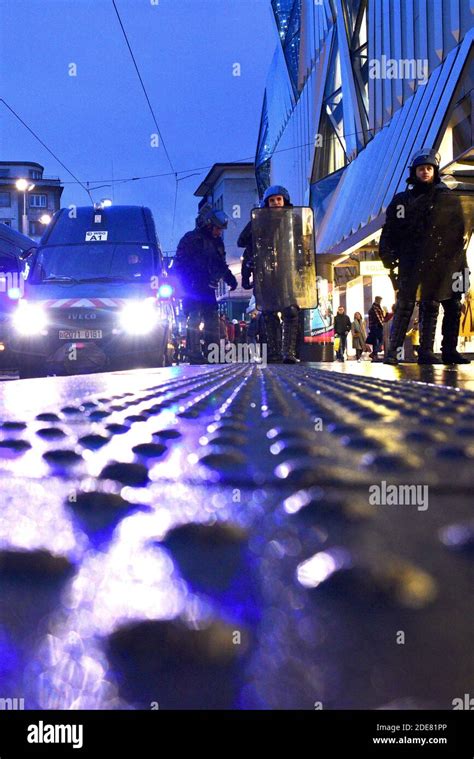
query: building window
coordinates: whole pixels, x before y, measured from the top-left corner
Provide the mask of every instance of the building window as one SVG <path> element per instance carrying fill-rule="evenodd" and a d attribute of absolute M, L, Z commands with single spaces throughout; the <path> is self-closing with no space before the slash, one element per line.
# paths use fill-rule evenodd
<path fill-rule="evenodd" d="M 43 208 L 47 208 L 47 195 L 39 194 L 33 194 L 29 196 L 29 203 L 30 207 Z"/>
<path fill-rule="evenodd" d="M 40 170 L 36 170 L 33 169 L 29 170 L 29 177 L 33 179 L 40 179 L 42 178 Z"/>
<path fill-rule="evenodd" d="M 11 205 L 11 199 L 10 192 L 0 192 L 0 207 L 10 207 Z"/>
<path fill-rule="evenodd" d="M 11 227 L 12 224 L 12 220 L 10 219 L 2 219 L 2 223 L 6 226 Z"/>
<path fill-rule="evenodd" d="M 8 169 L 0 168 L 0 178 L 5 178 L 10 176 L 10 170 Z"/>

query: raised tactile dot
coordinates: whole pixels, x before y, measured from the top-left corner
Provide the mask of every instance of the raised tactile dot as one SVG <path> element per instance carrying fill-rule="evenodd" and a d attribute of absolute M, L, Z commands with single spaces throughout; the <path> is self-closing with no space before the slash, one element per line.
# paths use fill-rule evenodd
<path fill-rule="evenodd" d="M 129 422 L 127 423 L 143 422 L 147 421 L 148 418 L 149 417 L 143 414 L 136 414 L 132 415 L 126 416 L 124 421 Z"/>
<path fill-rule="evenodd" d="M 112 423 L 107 425 L 106 424 L 106 429 L 112 433 L 113 434 L 123 434 L 129 431 L 130 427 L 127 425 L 120 424 L 116 423 Z"/>
<path fill-rule="evenodd" d="M 149 480 L 147 467 L 143 465 L 135 463 L 120 463 L 116 462 L 107 465 L 99 475 L 101 479 L 108 479 L 115 480 L 124 484 L 135 486 L 139 486 L 146 485 Z"/>
<path fill-rule="evenodd" d="M 366 454 L 363 458 L 361 463 L 363 467 L 372 469 L 376 471 L 400 471 L 404 469 L 409 469 L 413 468 L 409 462 L 394 454 L 385 454 Z"/>
<path fill-rule="evenodd" d="M 179 417 L 190 419 L 194 419 L 198 417 L 200 415 L 200 411 L 199 411 L 195 409 L 191 409 L 186 411 L 185 411 L 178 414 Z"/>
<path fill-rule="evenodd" d="M 245 464 L 245 457 L 242 453 L 234 451 L 221 451 L 219 452 L 214 452 L 205 454 L 199 459 L 200 463 L 210 468 L 218 470 L 222 468 L 228 468 L 234 466 L 239 466 Z"/>
<path fill-rule="evenodd" d="M 161 456 L 166 452 L 167 448 L 166 446 L 158 443 L 142 443 L 144 444 L 139 444 L 133 447 L 132 450 L 135 454 L 145 457 L 153 458 L 157 458 Z"/>
<path fill-rule="evenodd" d="M 308 456 L 313 455 L 317 457 L 325 455 L 319 448 L 308 441 L 297 440 L 286 442 L 283 440 L 278 440 L 270 446 L 270 451 L 273 455 L 298 456 Z"/>
<path fill-rule="evenodd" d="M 428 443 L 436 441 L 436 436 L 432 433 L 428 431 L 424 430 L 413 430 L 405 433 L 405 440 L 416 443 Z"/>
<path fill-rule="evenodd" d="M 311 458 L 301 458 L 291 459 L 280 464 L 275 468 L 274 473 L 278 479 L 284 480 L 290 484 L 303 487 L 318 484 L 324 480 L 324 469 L 327 477 L 328 471 L 323 462 L 318 462 Z"/>
<path fill-rule="evenodd" d="M 381 444 L 376 440 L 359 435 L 349 435 L 341 438 L 341 444 L 349 448 L 361 450 L 376 450 L 381 448 Z"/>
<path fill-rule="evenodd" d="M 42 428 L 36 431 L 37 435 L 42 438 L 48 440 L 61 439 L 59 438 L 65 437 L 65 433 L 60 429 L 51 427 L 49 428 Z"/>
<path fill-rule="evenodd" d="M 245 446 L 247 440 L 243 436 L 236 434 L 228 433 L 224 434 L 219 431 L 209 436 L 208 439 L 209 444 L 226 446 L 237 447 Z"/>
<path fill-rule="evenodd" d="M 0 552 L 0 576 L 10 576 L 15 579 L 26 580 L 29 582 L 40 579 L 49 580 L 59 579 L 66 576 L 72 570 L 72 566 L 66 557 L 56 556 L 45 550 L 21 551 L 23 550 L 4 550 Z"/>
<path fill-rule="evenodd" d="M 43 457 L 48 463 L 55 464 L 71 465 L 82 461 L 82 457 L 75 452 L 70 450 L 59 449 L 57 450 L 48 451 L 43 454 Z"/>
<path fill-rule="evenodd" d="M 60 421 L 60 417 L 56 414 L 54 413 L 44 412 L 46 413 L 41 413 L 36 416 L 37 421 L 42 421 L 55 422 Z"/>
<path fill-rule="evenodd" d="M 360 431 L 355 425 L 333 422 L 327 425 L 327 431 L 337 435 L 345 435 L 356 434 Z"/>
<path fill-rule="evenodd" d="M 159 709 L 232 709 L 238 697 L 239 685 L 236 667 L 238 660 L 248 649 L 248 633 L 242 628 L 240 645 L 233 644 L 234 625 L 224 623 L 218 620 L 209 619 L 199 626 L 185 626 L 182 622 L 154 620 L 147 620 L 129 623 L 113 632 L 108 639 L 107 653 L 126 688 L 127 699 L 143 708 L 149 705 L 149 698 L 142 695 L 159 692 Z"/>
<path fill-rule="evenodd" d="M 371 421 L 380 420 L 381 416 L 380 414 L 372 410 L 368 409 L 362 409 L 359 411 L 358 409 L 354 409 L 360 418 L 364 420 Z"/>
<path fill-rule="evenodd" d="M 157 437 L 161 439 L 177 439 L 183 435 L 178 430 L 172 429 L 165 429 L 152 433 L 153 437 Z"/>
<path fill-rule="evenodd" d="M 237 525 L 221 524 L 204 525 L 188 524 L 176 528 L 170 531 L 163 542 L 156 545 L 163 545 L 170 550 L 186 580 L 190 581 L 207 590 L 226 590 L 237 571 L 242 570 L 243 550 L 248 533 Z"/>
<path fill-rule="evenodd" d="M 77 517 L 87 529 L 93 532 L 101 531 L 100 542 L 106 541 L 111 537 L 107 533 L 103 533 L 104 528 L 110 528 L 117 524 L 123 517 L 128 515 L 137 508 L 117 494 L 100 492 L 101 491 L 92 491 L 90 492 L 80 492 L 72 502 L 68 498 L 65 503 L 68 507 L 72 508 Z"/>
<path fill-rule="evenodd" d="M 460 427 L 455 430 L 456 435 L 459 435 L 463 437 L 474 437 L 474 426 L 470 427 L 464 426 L 466 427 Z"/>
<path fill-rule="evenodd" d="M 20 453 L 25 451 L 31 448 L 31 444 L 23 440 L 9 439 L 0 442 L 0 450 L 16 452 Z"/>
<path fill-rule="evenodd" d="M 267 438 L 272 441 L 305 441 L 307 440 L 314 441 L 314 432 L 306 429 L 297 429 L 290 427 L 283 427 L 279 426 L 273 428 L 267 432 Z"/>
<path fill-rule="evenodd" d="M 211 425 L 212 431 L 220 431 L 224 433 L 231 432 L 231 433 L 236 432 L 244 432 L 248 431 L 248 426 L 242 423 L 238 422 L 233 422 L 227 421 L 225 422 L 217 422 Z"/>
<path fill-rule="evenodd" d="M 452 445 L 454 446 L 443 446 L 439 448 L 436 452 L 436 456 L 439 458 L 449 459 L 453 460 L 462 459 L 466 460 L 466 459 L 470 458 L 464 449 L 458 446 Z"/>
<path fill-rule="evenodd" d="M 2 429 L 9 430 L 22 430 L 26 428 L 27 424 L 22 422 L 14 421 L 5 421 L 1 426 Z"/>
<path fill-rule="evenodd" d="M 88 415 L 90 420 L 99 420 L 109 416 L 110 411 L 102 410 L 98 409 L 98 410 L 93 411 Z"/>
<path fill-rule="evenodd" d="M 61 407 L 61 412 L 67 415 L 81 414 L 83 413 L 83 409 L 81 407 L 77 406 L 66 406 L 62 408 Z"/>
<path fill-rule="evenodd" d="M 100 448 L 110 441 L 110 437 L 98 434 L 90 434 L 82 437 L 78 440 L 79 444 L 86 448 L 95 450 Z"/>

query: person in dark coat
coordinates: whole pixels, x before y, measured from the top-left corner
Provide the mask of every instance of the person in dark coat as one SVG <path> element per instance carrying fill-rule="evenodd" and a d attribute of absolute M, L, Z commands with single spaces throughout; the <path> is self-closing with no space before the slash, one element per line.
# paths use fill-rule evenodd
<path fill-rule="evenodd" d="M 397 307 L 392 324 L 390 344 L 385 362 L 395 366 L 401 358 L 403 343 L 415 302 L 420 301 L 420 344 L 418 354 L 418 364 L 436 364 L 441 363 L 433 352 L 433 347 L 440 302 L 443 306 L 442 339 L 442 358 L 444 363 L 455 364 L 470 362 L 456 351 L 461 311 L 461 294 L 466 288 L 463 275 L 467 272 L 464 217 L 457 199 L 449 198 L 450 190 L 439 178 L 439 155 L 432 149 L 423 149 L 412 158 L 408 180 L 409 189 L 395 195 L 388 207 L 380 241 L 380 258 L 391 273 L 391 277 L 398 292 Z M 398 266 L 398 275 L 393 274 Z"/>
<path fill-rule="evenodd" d="M 268 362 L 273 363 L 283 362 L 291 364 L 300 362 L 296 355 L 299 325 L 299 306 L 293 305 L 283 309 L 281 322 L 277 311 L 263 311 L 263 315 L 267 337 L 268 353 Z M 252 235 L 252 225 L 250 221 L 240 235 L 237 244 L 240 247 L 244 248 L 241 271 L 243 289 L 253 289 L 253 284 L 249 281 L 254 271 L 254 255 Z M 272 208 L 285 207 L 292 207 L 288 190 L 284 187 L 277 185 L 273 185 L 266 190 L 263 198 L 262 207 Z"/>
<path fill-rule="evenodd" d="M 367 343 L 372 346 L 372 352 L 368 355 L 373 361 L 377 361 L 379 352 L 383 343 L 383 327 L 385 315 L 382 308 L 381 303 L 382 299 L 381 296 L 376 296 L 372 305 L 368 312 L 369 328 L 369 333 L 367 339 Z"/>
<path fill-rule="evenodd" d="M 340 361 L 344 361 L 348 334 L 351 330 L 351 322 L 349 317 L 342 306 L 339 306 L 334 321 L 334 330 L 335 336 L 339 338 L 339 347 L 336 353 L 336 359 Z"/>
<path fill-rule="evenodd" d="M 351 326 L 352 340 L 352 345 L 356 352 L 356 360 L 360 361 L 366 345 L 367 340 L 365 322 L 360 312 L 355 312 L 353 321 Z"/>
<path fill-rule="evenodd" d="M 206 363 L 201 347 L 201 335 L 203 336 L 205 347 L 213 343 L 218 344 L 220 335 L 216 295 L 216 289 L 220 280 L 224 280 L 231 290 L 235 290 L 238 282 L 226 263 L 226 255 L 221 233 L 228 226 L 225 213 L 205 205 L 196 220 L 196 228 L 185 234 L 179 242 L 174 263 L 174 269 L 184 289 L 183 308 L 187 318 L 187 350 L 190 363 L 195 364 Z M 204 329 L 201 334 L 200 323 L 204 323 Z"/>

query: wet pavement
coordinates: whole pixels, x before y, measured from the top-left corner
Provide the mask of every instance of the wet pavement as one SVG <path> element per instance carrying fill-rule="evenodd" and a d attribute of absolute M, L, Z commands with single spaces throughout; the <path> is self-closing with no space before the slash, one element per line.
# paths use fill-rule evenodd
<path fill-rule="evenodd" d="M 175 367 L 168 369 L 5 382 L 1 385 L 0 468 L 1 485 L 0 548 L 0 698 L 25 698 L 25 709 L 234 708 L 245 709 L 452 708 L 452 702 L 472 689 L 474 663 L 471 652 L 474 622 L 474 524 L 472 517 L 474 438 L 473 369 L 397 368 L 348 362 L 344 365 Z M 399 496 L 410 485 L 414 501 L 402 503 Z"/>

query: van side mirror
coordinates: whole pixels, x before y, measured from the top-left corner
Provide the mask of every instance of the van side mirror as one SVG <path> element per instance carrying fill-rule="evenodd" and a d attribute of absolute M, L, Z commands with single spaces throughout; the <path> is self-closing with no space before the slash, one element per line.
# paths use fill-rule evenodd
<path fill-rule="evenodd" d="M 28 257 L 29 258 L 37 249 L 36 245 L 31 247 L 26 250 L 22 251 L 19 257 L 21 261 L 25 261 Z"/>

